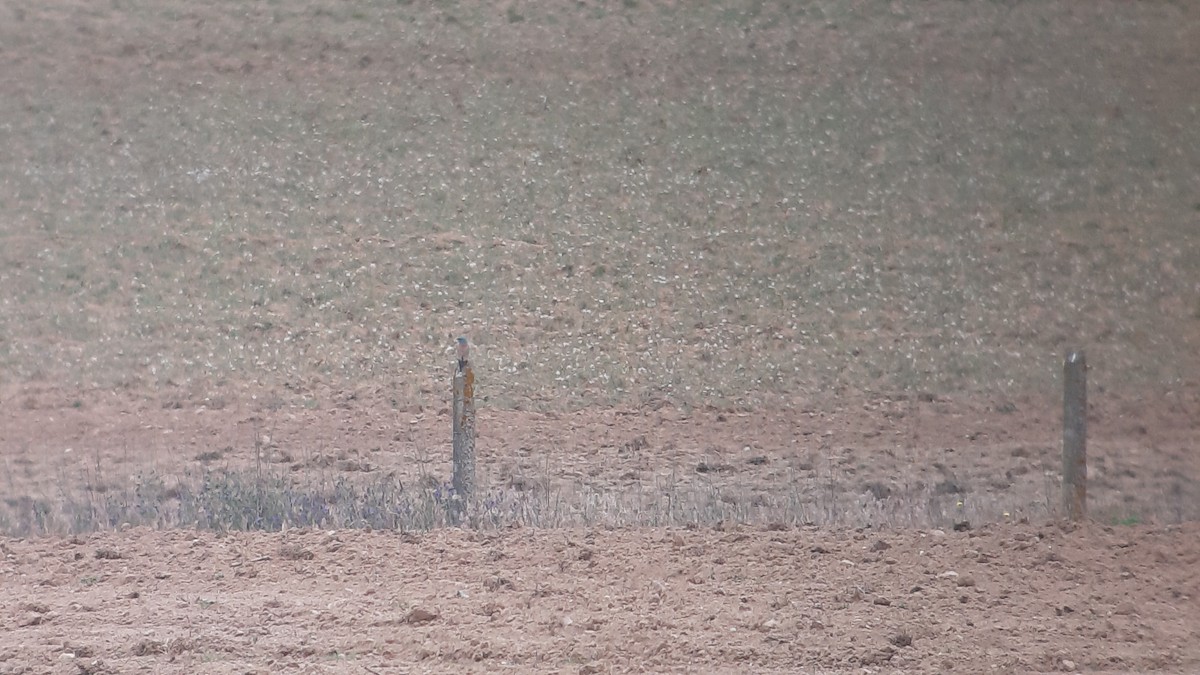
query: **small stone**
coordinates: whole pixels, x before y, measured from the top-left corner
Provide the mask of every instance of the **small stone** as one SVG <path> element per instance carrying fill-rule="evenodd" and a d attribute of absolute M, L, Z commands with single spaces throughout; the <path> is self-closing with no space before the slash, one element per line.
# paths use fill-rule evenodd
<path fill-rule="evenodd" d="M 1064 659 L 1061 663 L 1063 670 L 1068 672 L 1072 672 L 1076 670 L 1076 665 L 1073 661 L 1068 659 Z"/>
<path fill-rule="evenodd" d="M 956 583 L 958 587 L 972 587 L 976 585 L 976 581 L 971 575 L 966 575 L 961 577 L 957 578 Z"/>
<path fill-rule="evenodd" d="M 938 578 L 956 578 L 959 576 L 957 572 L 953 571 L 946 571 L 938 574 Z"/>
<path fill-rule="evenodd" d="M 890 606 L 891 602 L 888 598 L 884 597 L 877 597 L 873 599 L 873 604 L 881 606 Z"/>

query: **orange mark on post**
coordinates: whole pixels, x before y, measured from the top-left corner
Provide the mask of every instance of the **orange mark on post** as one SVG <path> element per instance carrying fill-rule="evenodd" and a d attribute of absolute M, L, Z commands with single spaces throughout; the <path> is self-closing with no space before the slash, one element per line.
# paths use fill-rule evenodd
<path fill-rule="evenodd" d="M 473 393 L 474 377 L 473 370 L 468 364 L 462 373 L 463 381 L 463 386 L 462 393 L 463 401 L 462 406 L 459 412 L 459 419 L 461 427 L 465 428 L 469 412 L 473 412 L 474 407 L 473 402 Z"/>

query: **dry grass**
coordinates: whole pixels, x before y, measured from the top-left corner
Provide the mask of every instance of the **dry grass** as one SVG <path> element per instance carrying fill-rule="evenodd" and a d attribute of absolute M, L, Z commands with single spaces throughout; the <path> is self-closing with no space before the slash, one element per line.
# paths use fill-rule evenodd
<path fill-rule="evenodd" d="M 435 481 L 407 486 L 385 473 L 362 479 L 316 471 L 295 475 L 279 468 L 254 471 L 207 471 L 179 476 L 142 475 L 129 490 L 103 490 L 65 484 L 58 494 L 41 499 L 7 499 L 0 507 L 0 533 L 18 537 L 73 534 L 141 526 L 169 529 L 182 527 L 229 531 L 277 531 L 298 528 L 356 528 L 417 531 L 453 525 L 488 530 L 522 527 L 548 528 L 705 527 L 741 524 L 787 527 L 810 525 L 838 528 L 951 528 L 996 521 L 1039 520 L 1054 512 L 1049 503 L 1025 502 L 1019 494 L 971 498 L 931 485 L 900 493 L 882 495 L 855 491 L 852 477 L 840 472 L 816 481 L 797 475 L 786 490 L 775 492 L 758 485 L 698 481 L 682 476 L 624 488 L 606 489 L 583 481 L 571 486 L 556 486 L 544 477 L 533 477 L 520 489 L 501 485 L 478 497 L 464 520 L 451 485 Z"/>
<path fill-rule="evenodd" d="M 616 484 L 586 476 L 569 477 L 548 464 L 507 469 L 484 465 L 482 485 L 463 519 L 460 499 L 448 480 L 423 468 L 415 480 L 355 462 L 338 462 L 322 454 L 294 464 L 261 462 L 247 468 L 228 465 L 194 466 L 181 472 L 144 471 L 126 485 L 108 480 L 108 469 L 98 464 L 79 476 L 61 475 L 54 493 L 19 497 L 14 490 L 0 502 L 0 534 L 18 537 L 73 534 L 145 526 L 166 529 L 185 527 L 222 531 L 277 531 L 298 528 L 356 528 L 415 531 L 454 526 L 493 531 L 516 527 L 553 528 L 706 527 L 749 526 L 893 529 L 969 529 L 994 522 L 1041 522 L 1061 515 L 1055 449 L 1012 447 L 1013 466 L 1007 473 L 993 460 L 952 469 L 934 461 L 936 479 L 920 467 L 893 464 L 883 475 L 846 456 L 852 451 L 824 447 L 809 461 L 772 472 L 768 478 L 748 476 L 739 465 L 713 460 Z M 1194 482 L 1180 476 L 1159 490 L 1121 478 L 1114 484 L 1100 455 L 1088 514 L 1096 521 L 1113 525 L 1186 522 L 1200 517 Z M 1026 479 L 1004 480 L 1004 474 L 1029 470 Z"/>

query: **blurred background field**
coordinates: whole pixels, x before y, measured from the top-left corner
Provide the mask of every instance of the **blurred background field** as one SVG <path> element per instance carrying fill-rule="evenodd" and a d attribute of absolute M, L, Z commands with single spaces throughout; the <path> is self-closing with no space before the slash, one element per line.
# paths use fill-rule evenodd
<path fill-rule="evenodd" d="M 1098 407 L 1126 412 L 1116 431 L 1154 435 L 1159 417 L 1175 420 L 1165 441 L 1132 441 L 1144 454 L 1170 454 L 1170 478 L 1149 481 L 1194 512 L 1194 431 L 1200 374 L 1200 16 L 1190 3 L 1090 3 L 640 2 L 174 2 L 54 2 L 0 5 L 0 369 L 6 408 L 34 431 L 9 431 L 9 455 L 60 447 L 44 409 L 102 413 L 110 395 L 143 402 L 142 417 L 202 409 L 305 416 L 341 407 L 417 414 L 444 405 L 452 336 L 471 336 L 486 410 L 560 414 L 615 409 L 791 415 L 769 460 L 788 463 L 765 484 L 780 499 L 824 470 L 836 477 L 849 440 L 800 436 L 805 418 L 867 410 L 900 427 L 868 443 L 902 465 L 973 433 L 944 420 L 922 428 L 917 408 L 961 407 L 1036 423 L 1039 443 L 993 446 L 1043 504 L 1053 495 L 1056 399 L 1064 351 L 1086 348 Z M 258 433 L 274 423 L 237 421 L 256 428 L 233 441 L 223 459 L 258 464 Z M 183 463 L 214 449 L 194 440 L 153 446 Z M 698 443 L 674 471 L 692 479 L 713 450 Z M 10 492 L 20 495 L 37 482 L 9 465 Z M 720 439 L 713 442 L 759 457 L 749 438 Z M 913 494 L 926 494 L 951 477 L 913 481 Z M 282 451 L 338 455 L 316 441 Z M 500 459 L 537 440 L 490 446 Z M 944 486 L 937 514 L 962 500 Z M 865 494 L 860 473 L 837 487 Z M 650 475 L 635 473 L 613 482 L 640 486 Z M 1163 414 L 1136 420 L 1139 401 Z M 1127 444 L 1108 446 L 1133 467 Z M 889 463 L 876 483 L 898 480 Z"/>
<path fill-rule="evenodd" d="M 316 384 L 384 383 L 407 405 L 439 378 L 451 336 L 467 332 L 477 345 L 492 406 L 570 407 L 663 399 L 685 405 L 749 406 L 844 390 L 998 392 L 1051 388 L 1064 349 L 1087 347 L 1097 383 L 1169 388 L 1196 381 L 1200 336 L 1200 89 L 1194 87 L 1200 40 L 1194 9 L 1185 3 L 706 3 L 582 3 L 226 2 L 117 2 L 9 4 L 2 27 L 0 207 L 1 365 L 8 383 L 49 381 L 205 396 L 236 384 L 294 403 Z"/>

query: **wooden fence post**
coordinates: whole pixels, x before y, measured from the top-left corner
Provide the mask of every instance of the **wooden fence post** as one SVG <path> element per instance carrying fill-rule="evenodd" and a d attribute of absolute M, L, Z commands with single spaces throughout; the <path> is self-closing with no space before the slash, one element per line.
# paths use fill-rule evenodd
<path fill-rule="evenodd" d="M 1069 520 L 1080 520 L 1086 517 L 1086 484 L 1087 480 L 1086 451 L 1087 422 L 1086 363 L 1084 351 L 1067 352 L 1064 364 L 1063 445 L 1062 451 L 1063 465 L 1063 498 L 1065 512 Z"/>
<path fill-rule="evenodd" d="M 453 510 L 456 521 L 465 515 L 474 495 L 475 481 L 475 423 L 474 378 L 473 371 L 468 358 L 468 348 L 465 338 L 458 338 L 457 358 L 452 379 L 453 401 L 453 415 L 452 430 L 453 438 L 452 453 L 453 469 L 452 484 L 456 504 Z"/>

